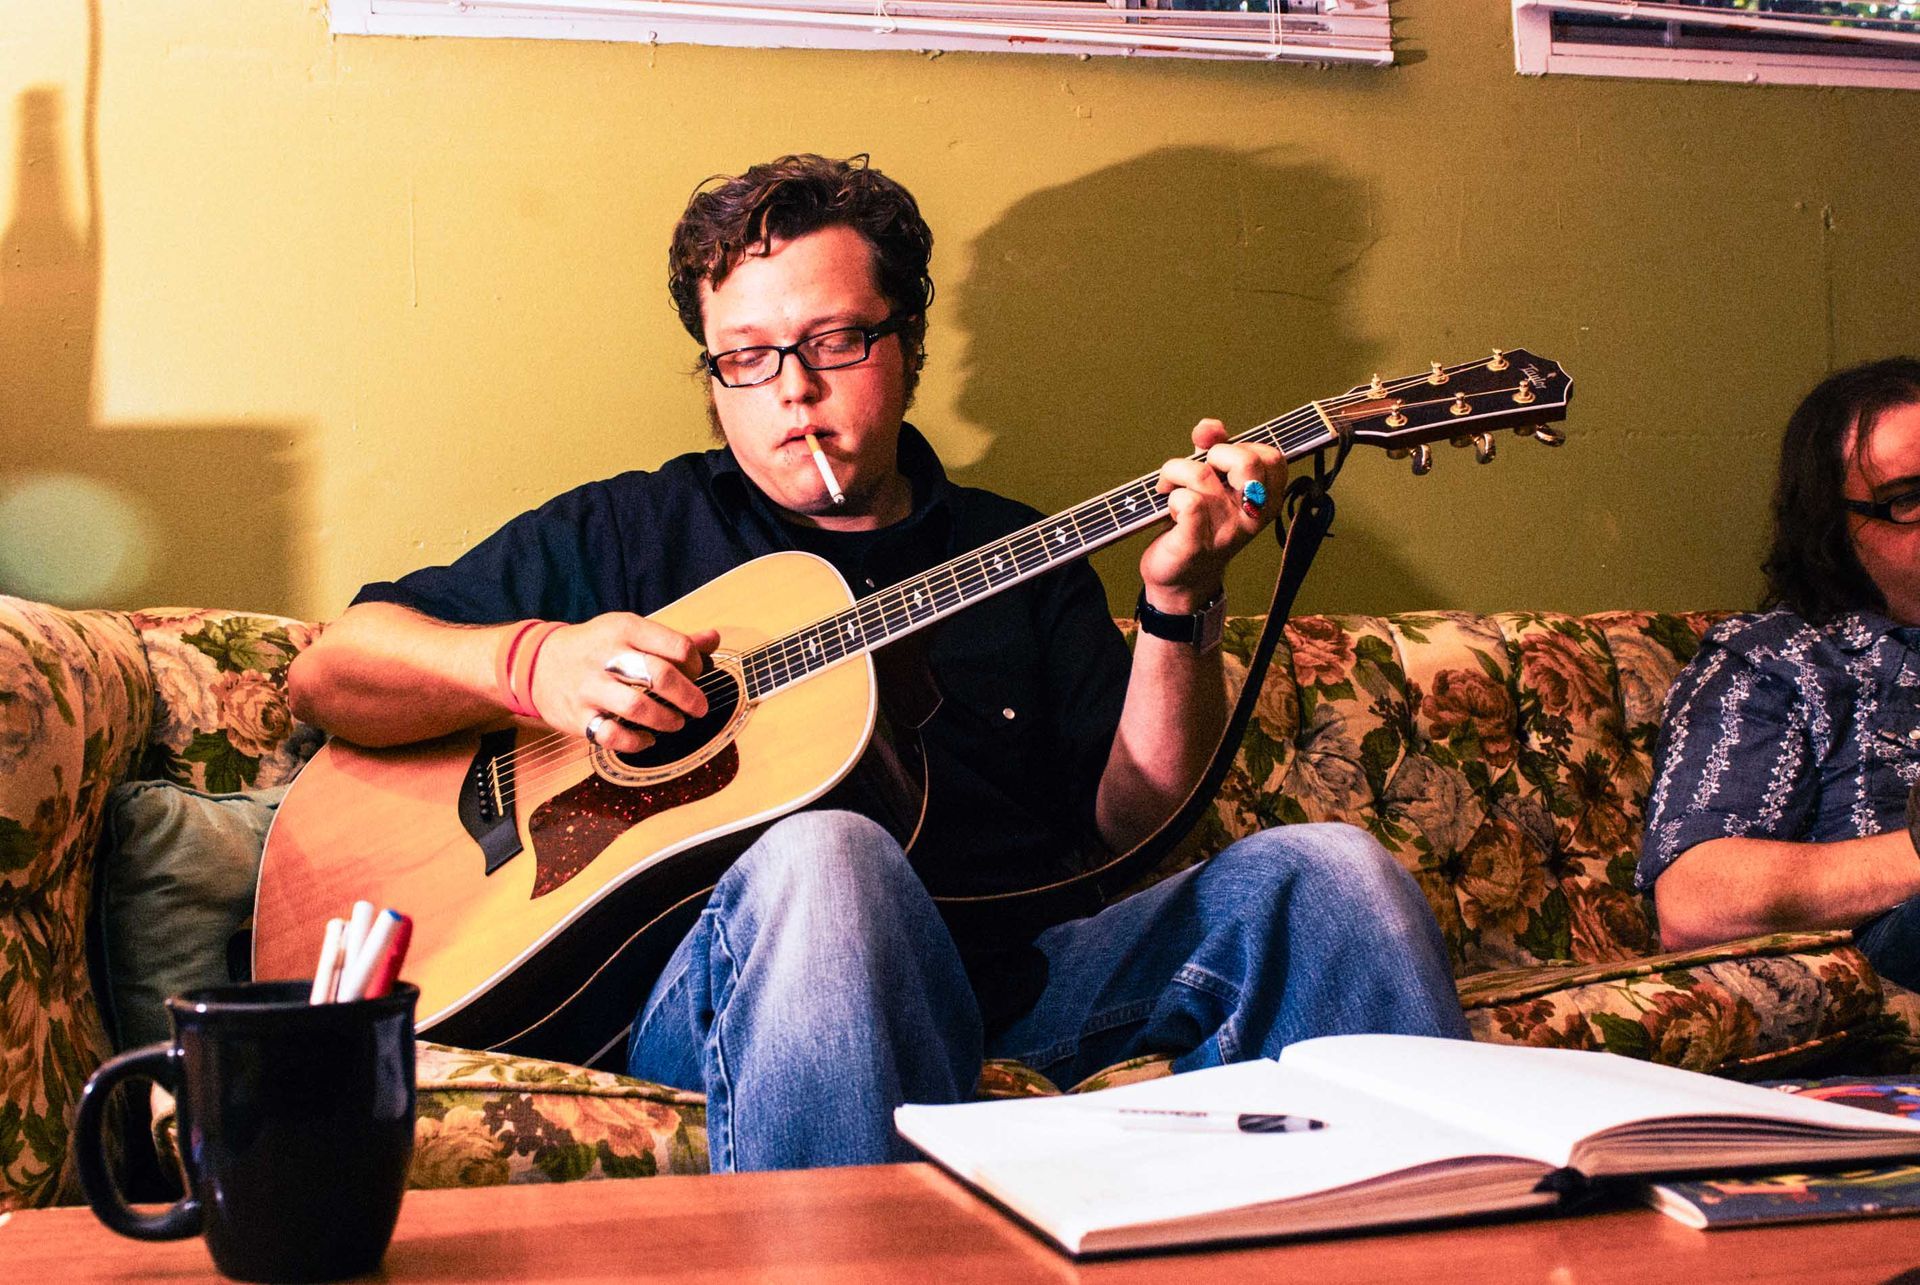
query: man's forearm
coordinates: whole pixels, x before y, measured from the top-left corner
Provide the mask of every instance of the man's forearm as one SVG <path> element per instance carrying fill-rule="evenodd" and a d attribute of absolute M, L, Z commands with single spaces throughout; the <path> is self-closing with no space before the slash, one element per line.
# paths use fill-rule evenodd
<path fill-rule="evenodd" d="M 1115 742 L 1101 780 L 1096 819 L 1103 840 L 1117 852 L 1133 847 L 1172 815 L 1204 771 L 1226 721 L 1224 671 L 1218 647 L 1202 654 L 1189 645 L 1142 634 L 1137 640 L 1127 694 Z"/>
<path fill-rule="evenodd" d="M 288 675 L 289 697 L 295 716 L 360 745 L 381 746 L 409 743 L 493 722 L 506 716 L 497 692 L 494 663 L 499 634 L 513 625 L 480 628 L 450 625 L 393 604 L 367 603 L 348 609 L 294 664 Z"/>
<path fill-rule="evenodd" d="M 1658 878 L 1654 889 L 1663 944 L 1667 949 L 1687 949 L 1769 932 L 1854 927 L 1920 893 L 1920 858 L 1905 830 L 1865 838 L 1820 844 L 1745 838 L 1714 839 L 1687 850 Z"/>

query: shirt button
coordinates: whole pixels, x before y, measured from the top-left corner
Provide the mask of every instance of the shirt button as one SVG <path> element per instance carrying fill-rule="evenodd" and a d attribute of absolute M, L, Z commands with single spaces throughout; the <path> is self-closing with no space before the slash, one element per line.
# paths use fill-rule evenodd
<path fill-rule="evenodd" d="M 1016 712 L 1012 707 L 1007 707 L 1002 710 L 1002 717 L 1007 720 L 1012 720 L 1016 718 Z"/>

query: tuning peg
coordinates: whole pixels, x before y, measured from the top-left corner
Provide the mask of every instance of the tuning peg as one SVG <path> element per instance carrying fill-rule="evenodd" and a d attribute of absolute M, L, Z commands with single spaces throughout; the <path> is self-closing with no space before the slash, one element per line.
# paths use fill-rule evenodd
<path fill-rule="evenodd" d="M 1424 476 L 1431 472 L 1433 465 L 1431 448 L 1424 443 L 1414 448 L 1412 456 L 1412 473 L 1416 476 Z"/>
<path fill-rule="evenodd" d="M 1430 362 L 1431 373 L 1427 382 L 1433 385 L 1441 385 L 1448 382 L 1449 377 L 1445 371 L 1442 362 Z"/>
<path fill-rule="evenodd" d="M 1387 392 L 1379 374 L 1375 371 L 1367 390 L 1367 397 L 1374 399 L 1383 399 L 1387 396 Z"/>
<path fill-rule="evenodd" d="M 1531 384 L 1523 379 L 1513 395 L 1513 401 L 1518 404 L 1532 404 L 1537 398 Z"/>
<path fill-rule="evenodd" d="M 1391 460 L 1404 460 L 1408 458 L 1412 449 L 1404 447 L 1391 447 L 1386 449 L 1385 454 Z"/>
<path fill-rule="evenodd" d="M 1563 431 L 1556 427 L 1549 425 L 1542 425 L 1533 427 L 1530 434 L 1536 440 L 1550 447 L 1557 447 L 1563 445 L 1566 439 Z"/>
<path fill-rule="evenodd" d="M 1492 371 L 1506 370 L 1510 364 L 1505 358 L 1504 349 L 1494 348 L 1486 369 Z"/>
<path fill-rule="evenodd" d="M 1465 416 L 1472 413 L 1472 407 L 1465 392 L 1456 392 L 1453 399 L 1448 408 L 1449 414 L 1456 416 Z"/>
<path fill-rule="evenodd" d="M 1477 463 L 1483 464 L 1491 463 L 1494 458 L 1496 451 L 1495 442 L 1491 433 L 1484 433 L 1474 436 L 1473 441 Z"/>

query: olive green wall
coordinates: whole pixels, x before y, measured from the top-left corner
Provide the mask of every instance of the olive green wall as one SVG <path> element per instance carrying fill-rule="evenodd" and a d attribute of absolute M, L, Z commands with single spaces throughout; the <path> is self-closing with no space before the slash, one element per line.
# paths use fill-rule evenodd
<path fill-rule="evenodd" d="M 1724 607 L 1752 600 L 1775 431 L 1798 394 L 1835 365 L 1920 346 L 1920 94 L 1517 77 L 1505 0 L 1396 0 L 1397 68 L 1361 70 L 1018 55 L 921 55 L 329 37 L 321 0 L 0 0 L 0 95 L 11 114 L 0 279 L 0 590 L 90 605 L 217 604 L 331 615 L 361 582 L 452 557 L 513 513 L 575 482 L 705 445 L 700 392 L 662 286 L 666 230 L 696 181 L 784 151 L 865 152 L 917 193 L 939 236 L 930 365 L 915 413 L 961 478 L 1060 508 L 1155 466 L 1206 412 L 1241 427 L 1367 378 L 1518 345 L 1561 360 L 1577 379 L 1569 446 L 1556 452 L 1508 440 L 1490 468 L 1450 450 L 1423 481 L 1375 454 L 1357 455 L 1340 485 L 1341 521 L 1304 600 L 1317 609 Z M 1117 605 L 1131 603 L 1136 546 L 1101 558 Z M 1253 603 L 1274 560 L 1268 550 L 1243 560 L 1234 600 Z"/>

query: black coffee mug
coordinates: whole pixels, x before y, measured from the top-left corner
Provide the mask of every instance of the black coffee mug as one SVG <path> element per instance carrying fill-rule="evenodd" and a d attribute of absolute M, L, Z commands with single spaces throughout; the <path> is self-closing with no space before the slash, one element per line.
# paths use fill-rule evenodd
<path fill-rule="evenodd" d="M 75 1152 L 83 1188 L 95 1213 L 112 1230 L 137 1239 L 176 1239 L 204 1233 L 216 1267 L 227 1277 L 248 1281 L 329 1281 L 373 1271 L 382 1258 L 398 1217 L 412 1151 L 415 1110 L 414 1009 L 418 988 L 399 983 L 387 997 L 341 1003 L 309 1004 L 309 982 L 260 982 L 195 990 L 167 1001 L 175 1033 L 171 1042 L 129 1051 L 103 1063 L 86 1084 L 75 1125 Z M 188 1183 L 187 1196 L 156 1215 L 131 1209 L 108 1171 L 102 1129 L 106 1103 L 120 1080 L 138 1077 L 157 1082 L 176 1097 L 179 1147 Z"/>

